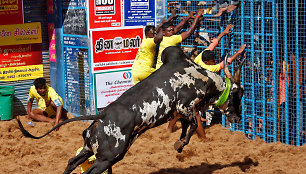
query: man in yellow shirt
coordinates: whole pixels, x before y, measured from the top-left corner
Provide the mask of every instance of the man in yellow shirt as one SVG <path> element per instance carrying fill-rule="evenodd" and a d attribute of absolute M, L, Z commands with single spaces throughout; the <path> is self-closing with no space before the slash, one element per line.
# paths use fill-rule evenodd
<path fill-rule="evenodd" d="M 156 34 L 155 27 L 151 25 L 149 25 L 145 27 L 145 37 L 142 42 L 138 51 L 132 67 L 132 78 L 134 85 L 136 84 L 147 77 L 153 72 L 156 70 L 152 67 L 154 62 L 154 58 L 156 50 L 156 44 L 160 43 L 162 39 L 162 34 L 161 29 L 158 34 Z"/>
<path fill-rule="evenodd" d="M 217 37 L 217 38 L 212 39 L 211 44 L 195 58 L 194 62 L 196 63 L 205 69 L 206 69 L 212 72 L 218 72 L 224 68 L 224 62 L 222 61 L 221 63 L 217 64 L 216 63 L 216 57 L 213 51 L 218 45 L 219 42 L 223 36 L 228 34 L 230 33 L 232 28 L 233 28 L 233 25 L 228 25 L 223 32 L 220 33 Z M 246 46 L 244 43 L 234 55 L 228 58 L 228 64 L 232 63 L 238 56 L 240 54 L 243 52 Z"/>
<path fill-rule="evenodd" d="M 30 119 L 37 121 L 54 123 L 55 125 L 59 124 L 60 119 L 67 119 L 67 111 L 63 108 L 63 104 L 62 99 L 56 92 L 53 88 L 47 85 L 46 84 L 46 80 L 43 78 L 39 78 L 34 80 L 34 84 L 30 89 L 27 107 L 27 118 Z M 32 110 L 32 107 L 34 99 L 36 99 L 38 107 L 37 109 Z"/>
<path fill-rule="evenodd" d="M 146 26 L 145 29 L 145 37 L 142 42 L 138 51 L 132 67 L 132 78 L 134 85 L 146 78 L 157 69 L 151 67 L 154 65 L 154 59 L 156 51 L 156 45 L 160 43 L 163 38 L 163 34 L 161 29 L 160 31 L 160 27 L 164 24 L 162 23 L 168 22 L 176 18 L 175 11 L 175 9 L 167 20 L 164 18 L 161 24 L 156 28 L 158 28 L 158 32 L 156 35 L 156 30 L 154 26 L 150 25 Z"/>
<path fill-rule="evenodd" d="M 168 22 L 164 24 L 163 24 L 162 28 L 163 32 L 163 36 L 164 36 L 162 41 L 160 44 L 157 61 L 156 68 L 158 70 L 163 63 L 161 59 L 161 55 L 164 49 L 170 46 L 175 46 L 179 44 L 186 39 L 192 34 L 194 33 L 195 29 L 200 17 L 203 15 L 204 9 L 199 9 L 192 24 L 189 28 L 188 31 L 182 32 L 181 34 L 177 35 L 175 35 L 187 22 L 190 18 L 193 18 L 194 12 L 189 13 L 189 16 L 186 18 L 178 25 L 180 27 L 174 27 L 172 23 Z"/>

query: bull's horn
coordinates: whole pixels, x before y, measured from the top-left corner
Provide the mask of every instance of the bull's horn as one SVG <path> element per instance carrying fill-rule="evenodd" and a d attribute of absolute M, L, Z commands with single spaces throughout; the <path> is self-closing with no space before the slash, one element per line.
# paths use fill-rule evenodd
<path fill-rule="evenodd" d="M 242 67 L 243 63 L 244 65 L 245 59 L 245 58 L 240 62 L 239 66 L 234 75 L 234 82 L 236 83 L 240 83 L 240 78 Z"/>
<path fill-rule="evenodd" d="M 228 55 L 227 53 L 224 59 L 224 72 L 226 77 L 230 79 L 232 79 L 232 76 L 228 68 L 227 61 Z"/>

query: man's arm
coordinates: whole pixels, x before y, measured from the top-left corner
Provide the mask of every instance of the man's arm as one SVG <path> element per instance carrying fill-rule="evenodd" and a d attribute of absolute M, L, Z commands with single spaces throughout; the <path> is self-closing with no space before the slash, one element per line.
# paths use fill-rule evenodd
<path fill-rule="evenodd" d="M 29 98 L 28 100 L 27 107 L 27 113 L 30 117 L 31 114 L 31 111 L 32 107 L 33 99 Z"/>
<path fill-rule="evenodd" d="M 195 18 L 192 24 L 188 30 L 189 31 L 186 31 L 182 33 L 181 34 L 182 40 L 184 40 L 188 38 L 195 30 L 195 29 L 200 17 L 203 15 L 204 9 L 199 9 Z"/>
<path fill-rule="evenodd" d="M 219 42 L 223 36 L 228 34 L 230 33 L 232 28 L 233 28 L 233 25 L 230 24 L 229 26 L 228 24 L 224 31 L 220 33 L 217 37 L 218 38 L 214 38 L 211 43 L 206 49 L 211 50 L 211 51 L 215 49 L 217 46 Z"/>
<path fill-rule="evenodd" d="M 232 63 L 244 50 L 246 46 L 246 44 L 245 44 L 243 45 L 242 45 L 236 53 L 228 59 L 228 63 Z"/>
<path fill-rule="evenodd" d="M 163 31 L 161 30 L 159 30 L 157 34 L 154 38 L 154 42 L 155 44 L 159 44 L 163 39 Z"/>
<path fill-rule="evenodd" d="M 166 16 L 165 16 L 160 24 L 156 27 L 156 31 L 159 32 L 160 31 L 163 24 L 167 22 L 169 22 L 175 19 L 178 15 L 176 15 L 177 9 L 173 9 L 171 12 L 171 16 L 167 19 L 166 20 Z"/>
<path fill-rule="evenodd" d="M 188 16 L 183 19 L 179 24 L 175 26 L 174 30 L 174 34 L 177 34 L 185 25 L 188 21 L 189 19 L 194 18 L 194 14 L 197 12 L 191 11 Z"/>
<path fill-rule="evenodd" d="M 59 124 L 60 119 L 62 114 L 63 106 L 61 105 L 59 106 L 57 106 L 56 109 L 56 115 L 54 127 L 55 126 L 58 124 Z"/>
<path fill-rule="evenodd" d="M 232 63 L 244 50 L 246 46 L 246 44 L 242 45 L 239 49 L 234 55 L 229 58 L 228 59 L 227 61 L 228 65 Z M 223 60 L 220 64 L 220 69 L 223 69 L 224 67 L 224 62 Z"/>

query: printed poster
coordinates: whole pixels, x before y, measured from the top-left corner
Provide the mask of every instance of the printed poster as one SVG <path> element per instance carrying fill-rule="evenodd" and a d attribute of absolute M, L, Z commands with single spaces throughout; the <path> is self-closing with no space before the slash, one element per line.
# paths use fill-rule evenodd
<path fill-rule="evenodd" d="M 88 5 L 89 11 L 88 9 L 89 17 L 89 29 L 103 28 L 108 27 L 121 27 L 122 23 L 122 18 L 121 11 L 122 13 L 121 4 L 121 0 L 90 0 L 88 1 Z"/>
<path fill-rule="evenodd" d="M 133 86 L 132 77 L 132 75 L 130 69 L 128 70 L 114 71 L 110 71 L 102 73 L 96 73 L 95 76 L 95 83 L 96 103 L 96 108 L 103 108 L 114 101 L 121 96 L 122 92 L 123 93 L 131 87 Z"/>
<path fill-rule="evenodd" d="M 0 25 L 18 24 L 22 24 L 24 22 L 23 15 L 23 5 L 22 0 L 0 0 Z"/>
<path fill-rule="evenodd" d="M 19 24 L 11 25 L 0 25 L 0 46 L 9 45 L 29 44 L 38 43 L 42 43 L 41 25 L 40 22 L 34 22 L 32 23 Z"/>
<path fill-rule="evenodd" d="M 111 29 L 97 30 L 91 31 L 91 44 L 93 64 L 92 66 L 94 71 L 122 68 L 132 67 L 134 60 L 143 38 L 143 28 L 141 27 L 136 28 L 136 27 L 131 28 L 125 27 L 126 28 L 115 29 Z"/>
<path fill-rule="evenodd" d="M 0 81 L 12 81 L 32 79 L 38 78 L 43 76 L 42 53 L 41 27 L 39 22 L 32 23 L 9 25 L 0 25 Z"/>
<path fill-rule="evenodd" d="M 54 23 L 50 23 L 48 24 L 48 28 L 49 44 L 49 61 L 52 62 L 56 62 L 56 56 L 55 41 L 55 34 Z"/>
<path fill-rule="evenodd" d="M 143 26 L 150 25 L 155 25 L 155 0 L 129 0 L 124 2 L 124 25 L 127 26 L 135 26 L 139 25 Z"/>

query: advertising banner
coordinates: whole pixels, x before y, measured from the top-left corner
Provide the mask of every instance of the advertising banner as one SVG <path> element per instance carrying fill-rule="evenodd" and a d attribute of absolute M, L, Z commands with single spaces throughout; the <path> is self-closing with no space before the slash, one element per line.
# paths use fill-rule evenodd
<path fill-rule="evenodd" d="M 155 25 L 155 0 L 127 0 L 129 1 L 124 1 L 125 5 L 124 6 L 124 25 L 127 26 L 135 26 L 139 25 L 143 26 L 148 25 Z"/>
<path fill-rule="evenodd" d="M 32 23 L 19 24 L 11 25 L 0 25 L 0 46 L 9 45 L 31 44 L 34 43 L 42 43 L 41 25 L 40 22 L 34 22 Z"/>
<path fill-rule="evenodd" d="M 24 44 L 22 45 L 0 46 L 0 68 L 14 67 L 19 66 L 33 65 L 42 64 L 42 44 Z"/>
<path fill-rule="evenodd" d="M 0 0 L 0 25 L 18 24 L 22 24 L 24 22 L 23 19 L 23 7 L 22 0 Z"/>
<path fill-rule="evenodd" d="M 92 29 L 110 27 L 121 27 L 122 23 L 122 18 L 121 11 L 122 13 L 121 4 L 121 0 L 89 0 L 88 2 L 89 24 L 89 28 Z"/>
<path fill-rule="evenodd" d="M 0 81 L 11 81 L 24 80 L 37 78 L 43 76 L 42 53 L 41 27 L 39 22 L 34 22 L 36 23 L 31 23 L 11 25 L 1 25 L 0 28 Z"/>
<path fill-rule="evenodd" d="M 31 79 L 35 79 L 41 77 L 43 77 L 43 65 L 41 64 L 39 65 L 24 66 L 16 67 L 4 68 L 0 68 L 0 81 L 14 81 Z"/>
<path fill-rule="evenodd" d="M 55 41 L 55 34 L 54 23 L 50 23 L 48 24 L 48 28 L 49 44 L 49 58 L 50 62 L 56 62 L 56 56 Z"/>
<path fill-rule="evenodd" d="M 97 108 L 103 108 L 117 99 L 123 93 L 131 87 L 133 86 L 131 70 L 122 70 L 120 71 L 112 71 L 101 73 L 96 73 L 95 76 L 95 80 L 96 104 Z"/>
<path fill-rule="evenodd" d="M 110 30 L 110 29 L 101 30 L 97 30 L 91 31 L 91 44 L 93 64 L 93 71 L 105 70 L 121 68 L 131 67 L 134 61 L 134 60 L 143 38 L 143 27 L 134 28 L 130 28 L 127 27 L 123 28 Z"/>

